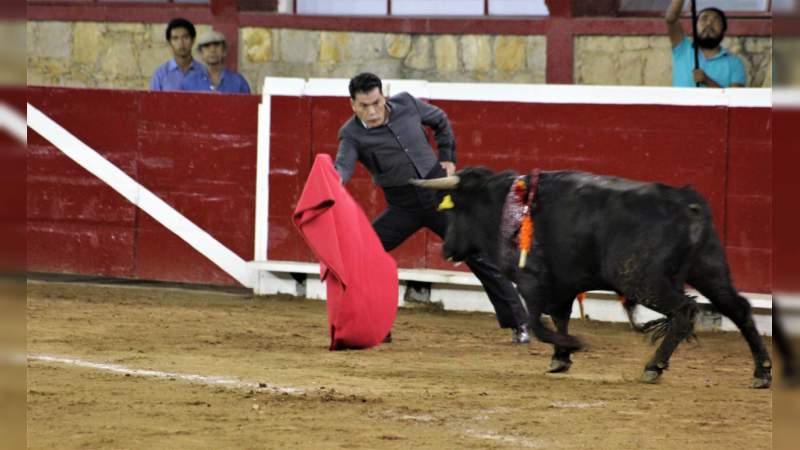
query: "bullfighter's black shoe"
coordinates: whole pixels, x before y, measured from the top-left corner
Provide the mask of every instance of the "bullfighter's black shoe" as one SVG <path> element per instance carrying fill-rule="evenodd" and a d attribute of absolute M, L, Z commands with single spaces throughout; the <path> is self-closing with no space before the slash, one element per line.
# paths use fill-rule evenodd
<path fill-rule="evenodd" d="M 517 327 L 512 328 L 512 343 L 519 344 L 523 344 L 530 343 L 530 337 L 528 327 L 525 323 Z"/>

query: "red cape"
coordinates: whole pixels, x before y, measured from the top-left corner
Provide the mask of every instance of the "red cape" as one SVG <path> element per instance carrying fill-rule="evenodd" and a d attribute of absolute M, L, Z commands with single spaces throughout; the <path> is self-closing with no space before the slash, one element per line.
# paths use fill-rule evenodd
<path fill-rule="evenodd" d="M 329 154 L 319 154 L 316 158 L 293 216 L 294 223 L 320 262 L 320 276 L 327 286 L 327 307 L 332 350 L 355 348 L 368 348 L 379 344 L 391 330 L 397 312 L 398 292 L 398 279 L 396 262 L 383 248 L 366 215 L 342 185 Z"/>

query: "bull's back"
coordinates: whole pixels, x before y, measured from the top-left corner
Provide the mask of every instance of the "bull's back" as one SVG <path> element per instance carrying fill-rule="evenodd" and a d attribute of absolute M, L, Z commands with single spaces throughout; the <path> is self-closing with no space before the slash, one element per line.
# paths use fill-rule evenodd
<path fill-rule="evenodd" d="M 578 215 L 585 220 L 603 220 L 645 222 L 652 220 L 662 223 L 674 221 L 680 222 L 686 220 L 689 213 L 710 217 L 710 210 L 704 198 L 692 188 L 687 186 L 678 188 L 655 182 L 645 182 L 582 172 L 546 172 L 541 175 L 539 198 L 542 208 L 548 203 L 554 209 Z"/>
<path fill-rule="evenodd" d="M 541 175 L 538 208 L 536 219 L 537 237 L 548 251 L 548 257 L 557 269 L 572 270 L 577 267 L 588 273 L 609 273 L 608 261 L 630 261 L 634 265 L 648 264 L 655 260 L 669 260 L 682 259 L 705 239 L 710 226 L 711 214 L 706 201 L 690 187 L 677 188 L 659 183 L 650 183 L 581 172 L 546 172 Z"/>

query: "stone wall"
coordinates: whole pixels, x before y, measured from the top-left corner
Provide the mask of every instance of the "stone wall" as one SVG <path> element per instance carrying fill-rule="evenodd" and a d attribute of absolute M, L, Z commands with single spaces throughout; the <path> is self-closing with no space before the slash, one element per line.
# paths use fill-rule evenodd
<path fill-rule="evenodd" d="M 576 84 L 617 85 L 640 85 L 667 86 L 671 85 L 672 69 L 670 39 L 666 36 L 632 36 L 628 37 L 592 36 L 581 36 L 575 40 L 575 49 L 574 80 Z M 722 45 L 741 58 L 744 64 L 749 87 L 772 87 L 772 39 L 765 37 L 726 37 Z"/>
<path fill-rule="evenodd" d="M 0 86 L 22 86 L 26 77 L 26 55 L 24 46 L 25 32 L 25 24 L 21 21 L 5 21 L 0 18 L 0 42 L 4 43 L 0 48 Z"/>
<path fill-rule="evenodd" d="M 259 93 L 263 76 L 322 77 L 337 77 L 348 78 L 360 71 L 371 70 L 385 78 L 416 78 L 434 81 L 500 81 L 526 83 L 545 83 L 546 43 L 544 36 L 424 35 L 313 31 L 286 29 L 243 28 L 240 32 L 239 70 L 247 79 L 253 89 Z M 154 69 L 172 56 L 164 35 L 165 24 L 73 22 L 27 22 L 28 85 L 46 85 L 146 89 Z M 199 24 L 198 34 L 209 27 Z"/>
<path fill-rule="evenodd" d="M 241 49 L 238 69 L 250 80 L 262 79 L 266 76 L 348 78 L 361 71 L 371 71 L 385 78 L 425 79 L 431 81 L 485 81 L 531 83 L 545 83 L 546 39 L 542 36 L 444 35 L 424 35 L 313 31 L 285 29 L 244 28 L 240 30 Z"/>
<path fill-rule="evenodd" d="M 432 81 L 474 81 L 528 83 L 545 83 L 547 39 L 543 36 L 406 34 L 316 31 L 289 29 L 243 28 L 239 32 L 239 70 L 246 78 L 255 92 L 260 92 L 261 82 L 265 76 L 348 78 L 358 72 L 368 70 L 386 78 L 424 79 Z M 172 56 L 164 35 L 165 24 L 31 21 L 27 23 L 27 83 L 36 85 L 146 89 L 154 69 Z M 669 39 L 665 36 L 639 37 L 583 36 L 575 40 L 574 81 L 578 84 L 648 85 L 671 85 L 671 66 Z M 744 58 L 750 86 L 771 86 L 771 38 L 735 37 L 726 39 L 724 45 Z M 208 25 L 198 25 L 198 34 L 208 29 Z"/>
<path fill-rule="evenodd" d="M 150 78 L 156 67 L 171 58 L 172 54 L 165 37 L 165 24 L 28 21 L 27 26 L 27 58 L 28 62 L 27 81 L 28 85 L 43 85 L 143 89 L 148 87 Z M 210 27 L 206 25 L 197 25 L 198 35 Z"/>

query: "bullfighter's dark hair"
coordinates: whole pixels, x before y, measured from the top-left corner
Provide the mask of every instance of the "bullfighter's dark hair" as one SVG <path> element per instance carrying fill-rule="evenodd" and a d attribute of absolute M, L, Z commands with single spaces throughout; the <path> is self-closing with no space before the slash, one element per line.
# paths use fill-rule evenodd
<path fill-rule="evenodd" d="M 355 99 L 356 93 L 360 92 L 363 93 L 368 93 L 377 87 L 382 91 L 382 81 L 376 74 L 365 72 L 357 75 L 350 80 L 349 87 L 349 91 L 351 99 Z"/>
<path fill-rule="evenodd" d="M 705 12 L 710 11 L 714 12 L 721 18 L 722 24 L 722 29 L 723 33 L 727 31 L 728 24 L 727 23 L 727 17 L 725 13 L 721 10 L 715 7 L 708 7 L 703 9 L 698 13 L 698 17 Z"/>
<path fill-rule="evenodd" d="M 171 31 L 176 28 L 186 28 L 193 41 L 196 37 L 196 30 L 193 24 L 189 20 L 182 18 L 174 18 L 169 22 L 167 26 L 165 35 L 168 42 L 170 41 Z"/>

